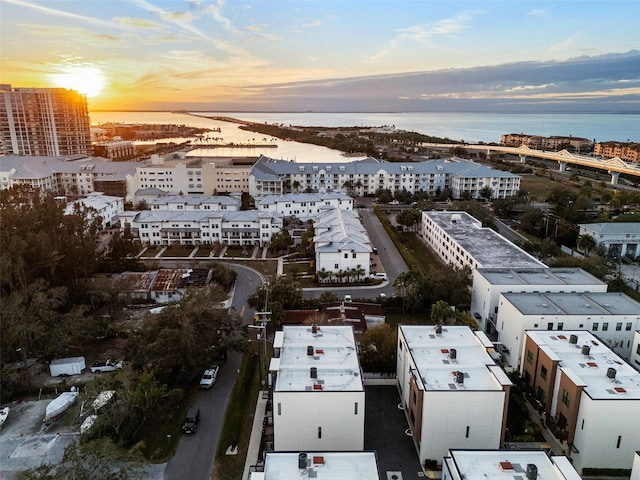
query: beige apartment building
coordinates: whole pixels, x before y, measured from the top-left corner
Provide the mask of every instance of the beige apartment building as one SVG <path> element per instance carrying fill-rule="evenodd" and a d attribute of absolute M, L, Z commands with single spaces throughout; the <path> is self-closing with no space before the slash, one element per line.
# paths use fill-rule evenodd
<path fill-rule="evenodd" d="M 636 163 L 640 162 L 640 143 L 624 143 L 611 141 L 609 142 L 604 142 L 595 144 L 594 149 L 594 155 L 606 158 L 619 158 L 625 161 Z"/>

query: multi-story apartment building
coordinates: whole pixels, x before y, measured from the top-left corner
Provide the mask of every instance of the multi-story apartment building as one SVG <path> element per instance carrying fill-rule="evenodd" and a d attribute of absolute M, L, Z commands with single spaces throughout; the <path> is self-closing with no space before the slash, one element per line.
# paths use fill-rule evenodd
<path fill-rule="evenodd" d="M 588 235 L 592 237 L 596 246 L 603 246 L 606 253 L 615 257 L 621 256 L 633 259 L 640 257 L 640 223 L 634 222 L 611 222 L 603 223 L 579 224 L 579 235 Z"/>
<path fill-rule="evenodd" d="M 496 320 L 499 307 L 499 298 L 501 293 L 520 292 L 548 292 L 607 292 L 607 284 L 580 268 L 520 268 L 514 266 L 501 268 L 477 268 L 473 273 L 473 280 L 471 306 L 471 312 L 478 322 L 479 328 L 487 333 L 491 334 L 497 331 Z"/>
<path fill-rule="evenodd" d="M 451 189 L 453 198 L 471 197 L 476 199 L 486 186 L 492 190 L 492 198 L 504 198 L 516 195 L 520 187 L 520 177 L 511 173 L 493 169 L 470 161 L 457 158 L 442 160 L 403 163 L 382 161 L 371 157 L 356 161 L 330 164 L 302 163 L 274 159 L 262 156 L 252 168 L 249 180 L 249 193 L 255 197 L 274 194 L 278 195 L 306 191 L 323 193 L 335 190 L 352 191 L 356 196 L 373 195 L 380 189 L 389 189 L 392 193 L 406 191 L 410 193 L 425 192 L 431 195 L 436 195 L 446 189 Z"/>
<path fill-rule="evenodd" d="M 397 364 L 397 382 L 401 400 L 421 464 L 428 460 L 440 461 L 451 448 L 470 449 L 499 448 L 503 441 L 511 382 L 503 370 L 493 361 L 488 352 L 494 346 L 483 332 L 474 332 L 467 326 L 418 326 L 400 325 L 398 329 Z"/>
<path fill-rule="evenodd" d="M 125 219 L 120 227 L 124 229 L 128 220 L 133 234 L 137 234 L 144 245 L 209 245 L 217 243 L 225 245 L 248 246 L 268 246 L 273 235 L 280 232 L 283 227 L 283 219 L 282 215 L 263 212 L 253 211 L 172 211 L 156 210 L 139 212 L 131 219 Z"/>
<path fill-rule="evenodd" d="M 295 453 L 266 452 L 263 467 L 251 473 L 248 480 L 296 480 L 305 479 L 330 480 L 380 480 L 377 461 L 375 452 L 303 452 Z"/>
<path fill-rule="evenodd" d="M 547 425 L 557 438 L 566 442 L 566 452 L 579 472 L 587 468 L 612 469 L 631 469 L 635 452 L 640 444 L 640 431 L 637 420 L 640 416 L 640 373 L 632 368 L 605 345 L 600 338 L 581 330 L 568 331 L 527 331 L 524 340 L 525 359 L 521 367 L 521 374 L 541 404 L 547 417 Z"/>
<path fill-rule="evenodd" d="M 594 155 L 606 158 L 619 158 L 622 160 L 634 163 L 640 162 L 640 143 L 624 143 L 611 141 L 609 142 L 604 142 L 595 144 L 594 149 Z"/>
<path fill-rule="evenodd" d="M 362 377 L 353 330 L 350 326 L 284 326 L 282 331 L 276 333 L 274 341 L 274 357 L 269 368 L 273 395 L 274 450 L 278 452 L 331 451 L 362 451 L 364 447 L 365 397 Z"/>
<path fill-rule="evenodd" d="M 633 340 L 629 362 L 636 370 L 640 370 L 640 330 L 634 332 Z"/>
<path fill-rule="evenodd" d="M 468 267 L 474 269 L 483 267 L 508 268 L 515 266 L 522 268 L 545 268 L 545 265 L 491 229 L 482 227 L 482 223 L 464 211 L 423 211 L 422 215 L 421 234 L 422 238 L 440 257 L 444 262 L 459 268 Z"/>
<path fill-rule="evenodd" d="M 526 146 L 533 149 L 556 150 L 567 145 L 573 146 L 577 151 L 582 148 L 594 144 L 591 140 L 584 138 L 569 136 L 551 136 L 547 137 L 536 135 L 529 135 L 521 133 L 519 134 L 512 133 L 501 136 L 501 145 L 517 147 Z"/>
<path fill-rule="evenodd" d="M 186 157 L 178 152 L 179 158 L 166 160 L 156 155 L 152 156 L 149 163 L 138 166 L 132 187 L 134 191 L 141 189 L 154 188 L 187 194 L 202 194 L 213 195 L 225 193 L 240 193 L 249 191 L 249 174 L 252 166 L 244 160 L 230 158 L 204 157 Z"/>
<path fill-rule="evenodd" d="M 509 369 L 520 368 L 522 361 L 522 341 L 526 330 L 587 330 L 600 337 L 601 341 L 625 359 L 630 358 L 634 332 L 640 328 L 640 303 L 620 292 L 532 293 L 501 293 L 499 299 L 499 307 L 495 318 L 498 340 L 505 345 L 510 353 L 504 357 L 505 367 Z"/>
<path fill-rule="evenodd" d="M 546 452 L 538 450 L 462 450 L 452 449 L 444 459 L 441 480 L 538 480 L 583 480 L 566 456 L 549 456 Z"/>
<path fill-rule="evenodd" d="M 110 195 L 121 196 L 130 202 L 131 198 L 128 192 L 136 191 L 130 188 L 131 177 L 135 174 L 138 163 L 134 162 L 112 162 L 104 158 L 80 156 L 74 157 L 37 157 L 10 155 L 0 157 L 0 189 L 5 189 L 17 185 L 26 185 L 32 188 L 37 188 L 52 191 L 57 195 L 72 196 L 83 196 L 95 191 L 100 191 Z"/>
<path fill-rule="evenodd" d="M 100 192 L 92 192 L 87 195 L 87 197 L 68 203 L 66 209 L 66 214 L 71 214 L 77 209 L 85 212 L 88 217 L 93 218 L 100 217 L 103 230 L 110 227 L 118 222 L 118 216 L 124 212 L 124 203 L 123 198 L 119 197 L 105 195 Z"/>
<path fill-rule="evenodd" d="M 156 198 L 149 203 L 149 208 L 153 211 L 239 211 L 241 206 L 241 198 L 238 196 L 221 196 L 199 195 L 182 195 L 168 194 Z"/>
<path fill-rule="evenodd" d="M 315 218 L 325 207 L 331 207 L 343 210 L 353 210 L 353 199 L 349 196 L 339 192 L 330 192 L 325 194 L 315 193 L 295 193 L 279 195 L 269 195 L 261 198 L 258 202 L 257 207 L 260 211 L 275 212 L 280 213 L 286 217 L 295 217 L 303 221 Z"/>
<path fill-rule="evenodd" d="M 90 123 L 86 97 L 75 91 L 61 88 L 14 88 L 3 83 L 0 87 L 0 128 L 2 153 L 6 155 L 51 156 L 73 155 L 77 154 L 88 155 L 92 153 L 90 137 Z"/>
<path fill-rule="evenodd" d="M 323 207 L 320 213 L 314 217 L 315 266 L 319 282 L 325 282 L 336 278 L 347 281 L 360 279 L 368 277 L 370 273 L 370 257 L 373 250 L 367 233 L 356 212 L 333 207 Z M 346 274 L 351 271 L 354 275 Z"/>

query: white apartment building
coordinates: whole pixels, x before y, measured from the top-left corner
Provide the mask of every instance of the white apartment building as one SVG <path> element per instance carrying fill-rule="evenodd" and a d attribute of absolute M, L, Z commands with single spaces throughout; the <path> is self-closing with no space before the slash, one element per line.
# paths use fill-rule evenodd
<path fill-rule="evenodd" d="M 44 156 L 89 155 L 93 152 L 90 140 L 90 124 L 86 97 L 76 91 L 62 88 L 12 88 L 10 84 L 0 84 L 0 153 L 7 155 Z"/>
<path fill-rule="evenodd" d="M 308 452 L 292 453 L 266 452 L 264 466 L 261 471 L 250 473 L 249 480 L 299 480 L 305 478 L 323 480 L 381 480 L 378 473 L 378 466 L 375 452 Z"/>
<path fill-rule="evenodd" d="M 252 246 L 257 245 L 261 247 L 268 246 L 273 235 L 281 231 L 283 227 L 283 219 L 282 215 L 255 211 L 166 211 L 140 211 L 131 221 L 131 229 L 133 233 L 137 233 L 143 245 L 208 245 L 219 243 L 225 245 Z"/>
<path fill-rule="evenodd" d="M 608 254 L 617 256 L 619 255 L 633 259 L 640 257 L 640 223 L 636 222 L 621 222 L 619 223 L 612 222 L 606 223 L 579 224 L 579 235 L 588 235 L 593 238 L 597 246 L 602 245 Z"/>
<path fill-rule="evenodd" d="M 98 192 L 93 192 L 88 194 L 86 198 L 80 199 L 67 204 L 65 213 L 70 214 L 79 209 L 86 212 L 87 216 L 91 218 L 100 217 L 102 222 L 102 230 L 111 226 L 117 224 L 119 216 L 124 212 L 124 200 L 120 197 L 108 196 Z"/>
<path fill-rule="evenodd" d="M 353 210 L 353 198 L 345 194 L 338 192 L 322 193 L 295 193 L 279 195 L 268 195 L 263 197 L 258 201 L 257 206 L 258 210 L 263 211 L 280 213 L 286 217 L 295 217 L 303 221 L 315 218 L 322 211 L 324 207 L 331 207 L 343 210 Z"/>
<path fill-rule="evenodd" d="M 467 160 L 456 158 L 419 162 L 388 162 L 371 157 L 361 160 L 330 164 L 302 163 L 273 159 L 262 155 L 252 168 L 249 180 L 249 193 L 256 198 L 264 195 L 293 193 L 307 191 L 323 193 L 336 190 L 352 191 L 358 196 L 375 194 L 378 189 L 388 189 L 393 193 L 405 190 L 410 193 L 425 192 L 433 196 L 438 194 L 445 189 L 451 189 L 453 198 L 462 198 L 464 194 L 477 199 L 481 191 L 485 186 L 492 189 L 492 198 L 504 198 L 516 195 L 520 187 L 520 176 L 494 169 Z"/>
<path fill-rule="evenodd" d="M 341 272 L 355 271 L 354 279 L 368 277 L 370 273 L 370 257 L 373 250 L 365 228 L 360 222 L 357 212 L 350 210 L 343 210 L 332 207 L 324 207 L 320 213 L 314 217 L 315 266 L 319 282 L 325 282 L 339 276 Z"/>
<path fill-rule="evenodd" d="M 469 267 L 472 271 L 477 268 L 509 268 L 515 266 L 519 268 L 543 268 L 547 266 L 512 243 L 490 228 L 483 227 L 480 221 L 463 211 L 422 211 L 421 237 L 440 257 L 444 262 L 458 268 Z"/>
<path fill-rule="evenodd" d="M 640 331 L 634 332 L 630 358 L 629 362 L 636 370 L 640 370 Z"/>
<path fill-rule="evenodd" d="M 142 165 L 138 168 L 132 185 L 133 191 L 140 189 L 153 188 L 186 194 L 200 194 L 215 195 L 225 193 L 240 193 L 249 191 L 249 175 L 251 168 L 251 164 L 238 163 L 239 159 L 211 157 L 193 157 L 185 156 L 183 152 L 178 152 L 175 159 L 170 157 L 166 158 L 156 155 L 152 156 L 148 164 Z"/>
<path fill-rule="evenodd" d="M 273 406 L 274 450 L 278 452 L 287 451 L 363 451 L 364 445 L 365 393 L 353 330 L 350 326 L 314 326 L 284 326 L 282 332 L 277 332 L 274 341 L 274 356 L 270 365 L 270 383 L 273 388 Z"/>
<path fill-rule="evenodd" d="M 636 451 L 634 457 L 633 465 L 630 480 L 640 480 L 640 451 Z"/>
<path fill-rule="evenodd" d="M 166 194 L 149 201 L 149 208 L 153 211 L 239 211 L 241 206 L 241 198 L 238 196 L 222 196 L 200 195 L 186 195 Z"/>
<path fill-rule="evenodd" d="M 547 415 L 547 424 L 550 431 L 565 444 L 567 453 L 579 473 L 586 468 L 617 469 L 631 469 L 640 441 L 640 431 L 637 421 L 640 417 L 640 374 L 613 352 L 597 337 L 588 332 L 579 330 L 557 331 L 527 331 L 524 343 L 525 359 L 522 365 L 521 374 L 536 396 L 540 400 Z"/>
<path fill-rule="evenodd" d="M 546 452 L 539 450 L 462 450 L 452 449 L 444 459 L 441 480 L 538 480 L 583 480 L 566 456 L 549 456 Z"/>
<path fill-rule="evenodd" d="M 499 297 L 501 293 L 519 292 L 547 292 L 607 292 L 607 284 L 582 269 L 576 268 L 519 268 L 515 263 L 513 267 L 497 268 L 477 268 L 473 273 L 473 281 L 471 305 L 471 314 L 478 320 L 479 328 L 489 334 L 497 332 L 496 320 L 499 304 Z"/>
<path fill-rule="evenodd" d="M 8 155 L 10 156 L 0 156 L 0 189 L 6 189 L 16 185 L 26 185 L 30 187 L 52 191 L 57 195 L 72 196 L 83 196 L 95 191 L 99 191 L 113 196 L 115 192 L 127 200 L 131 199 L 128 194 L 131 190 L 129 184 L 131 176 L 135 174 L 136 168 L 139 164 L 135 162 L 112 162 L 103 158 L 82 156 L 58 157 Z"/>
<path fill-rule="evenodd" d="M 499 448 L 503 441 L 511 382 L 503 370 L 495 364 L 488 353 L 493 345 L 483 332 L 474 332 L 467 326 L 416 326 L 400 325 L 398 329 L 397 368 L 397 379 L 400 396 L 421 464 L 428 460 L 440 461 L 451 448 L 459 449 Z"/>
<path fill-rule="evenodd" d="M 522 350 L 525 331 L 538 330 L 587 330 L 598 336 L 605 345 L 627 360 L 630 358 L 634 332 L 640 328 L 640 303 L 619 292 L 533 293 L 500 293 L 499 306 L 496 318 L 498 340 L 505 345 L 509 353 L 504 356 L 505 369 L 519 369 L 523 363 Z"/>

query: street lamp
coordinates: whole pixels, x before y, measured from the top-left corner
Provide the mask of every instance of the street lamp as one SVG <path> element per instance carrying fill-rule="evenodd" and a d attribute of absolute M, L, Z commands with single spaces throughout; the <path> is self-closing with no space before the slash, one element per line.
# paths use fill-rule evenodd
<path fill-rule="evenodd" d="M 267 325 L 266 321 L 264 321 L 258 325 L 248 325 L 248 328 L 257 329 L 262 331 L 258 335 L 258 341 L 261 335 L 263 342 L 263 349 L 260 356 L 261 360 L 260 364 L 262 388 L 266 385 L 266 357 L 267 353 L 266 351 L 267 347 L 267 343 L 266 339 L 267 335 Z M 259 312 L 262 313 L 267 313 L 265 312 Z"/>

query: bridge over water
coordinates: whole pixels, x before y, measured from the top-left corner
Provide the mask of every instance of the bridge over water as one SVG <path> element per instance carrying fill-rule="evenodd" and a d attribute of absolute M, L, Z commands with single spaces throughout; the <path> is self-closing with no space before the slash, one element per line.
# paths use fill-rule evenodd
<path fill-rule="evenodd" d="M 580 155 L 573 154 L 565 150 L 557 152 L 532 149 L 526 146 L 514 147 L 480 144 L 475 145 L 469 144 L 447 144 L 425 143 L 424 146 L 440 148 L 445 148 L 460 147 L 469 150 L 474 150 L 485 151 L 489 156 L 491 152 L 495 152 L 518 155 L 521 161 L 525 164 L 527 157 L 531 157 L 556 161 L 559 163 L 559 171 L 565 171 L 568 164 L 589 167 L 607 171 L 611 176 L 611 184 L 616 185 L 618 181 L 619 174 L 622 173 L 640 177 L 640 164 L 626 162 L 619 158 L 603 159 Z"/>

